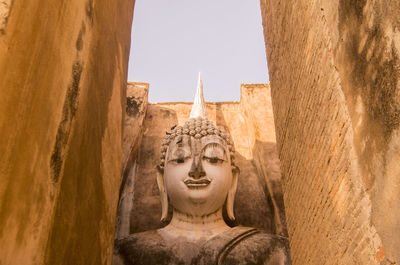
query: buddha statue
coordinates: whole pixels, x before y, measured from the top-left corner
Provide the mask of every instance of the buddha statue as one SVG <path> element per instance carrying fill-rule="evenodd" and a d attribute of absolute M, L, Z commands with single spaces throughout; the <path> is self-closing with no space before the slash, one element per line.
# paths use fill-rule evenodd
<path fill-rule="evenodd" d="M 227 218 L 234 220 L 234 200 L 239 174 L 239 169 L 235 164 L 233 143 L 228 133 L 220 129 L 207 119 L 207 114 L 203 96 L 202 85 L 200 76 L 195 100 L 189 120 L 182 126 L 173 127 L 166 135 L 162 145 L 160 163 L 158 167 L 157 181 L 160 193 L 162 209 L 161 220 L 166 220 L 168 216 L 168 206 L 172 206 L 172 217 L 170 223 L 161 229 L 132 234 L 115 242 L 113 265 L 154 264 L 191 264 L 195 265 L 220 264 L 261 264 L 286 265 L 291 264 L 287 239 L 283 237 L 272 235 L 255 228 L 238 226 L 230 228 L 223 219 L 223 207 L 226 212 Z"/>

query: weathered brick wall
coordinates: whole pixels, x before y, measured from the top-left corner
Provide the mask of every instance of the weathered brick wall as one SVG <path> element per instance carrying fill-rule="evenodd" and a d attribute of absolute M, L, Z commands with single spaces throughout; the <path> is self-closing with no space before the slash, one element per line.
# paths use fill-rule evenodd
<path fill-rule="evenodd" d="M 357 1 L 311 1 L 305 0 L 295 1 L 261 0 L 264 30 L 272 93 L 278 148 L 280 155 L 285 203 L 293 264 L 400 264 L 400 258 L 400 184 L 400 130 L 400 62 L 399 58 L 400 44 L 400 3 L 396 1 L 371 0 Z"/>
<path fill-rule="evenodd" d="M 130 41 L 130 31 L 134 1 L 99 1 L 95 0 L 47 1 L 32 0 L 28 1 L 0 1 L 0 209 L 0 265 L 38 264 L 107 264 L 111 262 L 116 211 L 121 174 L 122 152 L 122 121 L 124 113 L 127 70 Z"/>

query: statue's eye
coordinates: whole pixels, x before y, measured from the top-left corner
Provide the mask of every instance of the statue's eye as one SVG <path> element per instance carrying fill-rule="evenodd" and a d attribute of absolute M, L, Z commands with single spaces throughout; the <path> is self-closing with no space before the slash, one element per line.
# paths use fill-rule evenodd
<path fill-rule="evenodd" d="M 185 159 L 183 158 L 179 158 L 175 160 L 177 164 L 178 163 L 184 163 L 185 161 Z"/>
<path fill-rule="evenodd" d="M 224 162 L 224 160 L 217 157 L 210 157 L 204 156 L 203 159 L 212 164 L 216 164 Z"/>
<path fill-rule="evenodd" d="M 182 157 L 174 159 L 172 159 L 170 161 L 176 164 L 181 164 L 186 162 L 186 158 Z"/>

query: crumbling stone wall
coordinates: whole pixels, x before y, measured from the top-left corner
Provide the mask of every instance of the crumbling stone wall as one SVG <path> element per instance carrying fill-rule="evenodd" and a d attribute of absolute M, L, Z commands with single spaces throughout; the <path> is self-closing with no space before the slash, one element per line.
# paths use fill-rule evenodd
<path fill-rule="evenodd" d="M 112 1 L 82 0 L 45 2 L 37 0 L 15 1 L 0 1 L 0 213 L 0 265 L 35 264 L 110 264 L 111 260 L 117 203 L 121 174 L 122 152 L 122 121 L 125 110 L 125 95 L 132 15 L 134 1 Z"/>
<path fill-rule="evenodd" d="M 349 1 L 341 0 L 296 1 L 261 0 L 264 30 L 272 93 L 278 147 L 282 167 L 284 195 L 293 264 L 400 264 L 400 210 L 398 206 L 400 202 L 400 130 L 400 62 L 399 58 L 400 44 L 400 3 L 396 1 L 375 0 Z"/>
<path fill-rule="evenodd" d="M 127 88 L 126 107 L 126 114 L 124 119 L 123 134 L 122 175 L 119 193 L 119 202 L 116 223 L 116 228 L 115 237 L 120 238 L 130 234 L 130 218 L 133 205 L 134 191 L 135 184 L 133 179 L 134 173 L 137 167 L 138 152 L 141 145 L 145 128 L 143 125 L 144 119 L 146 115 L 148 106 L 148 96 L 149 84 L 145 83 L 132 82 L 128 84 Z"/>

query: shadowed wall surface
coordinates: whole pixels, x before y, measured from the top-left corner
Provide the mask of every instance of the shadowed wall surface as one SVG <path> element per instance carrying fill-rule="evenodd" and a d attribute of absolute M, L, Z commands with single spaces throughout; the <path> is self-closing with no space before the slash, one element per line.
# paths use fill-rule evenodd
<path fill-rule="evenodd" d="M 116 211 L 121 174 L 122 150 L 122 122 L 125 111 L 127 66 L 130 42 L 130 30 L 134 1 L 98 1 L 94 0 L 54 1 L 46 3 L 37 0 L 27 1 L 2 1 L 0 8 L 0 203 L 0 264 L 109 264 L 111 260 Z"/>
<path fill-rule="evenodd" d="M 374 0 L 350 1 L 341 0 L 329 1 L 295 1 L 261 0 L 264 29 L 271 84 L 278 147 L 283 177 L 283 185 L 292 259 L 294 264 L 400 264 L 400 206 L 400 130 L 400 62 L 399 58 L 400 44 L 400 3 L 396 1 Z"/>
<path fill-rule="evenodd" d="M 262 228 L 271 233 L 286 235 L 286 231 L 283 200 L 280 181 L 281 177 L 275 144 L 274 124 L 270 99 L 270 89 L 268 85 L 256 85 L 246 84 L 241 86 L 241 102 L 207 103 L 208 118 L 224 129 L 230 131 L 236 150 L 236 163 L 241 170 L 235 204 L 235 213 L 237 224 Z M 177 124 L 183 124 L 189 117 L 192 103 L 178 103 L 168 103 L 148 104 L 146 116 L 143 121 L 143 137 L 136 152 L 130 151 L 131 163 L 125 169 L 120 201 L 118 217 L 117 237 L 120 238 L 133 233 L 159 228 L 164 225 L 160 222 L 161 208 L 159 193 L 156 181 L 156 166 L 159 162 L 161 143 L 165 135 L 165 131 Z M 135 90 L 137 95 L 143 95 L 140 82 L 127 90 Z M 139 97 L 135 97 L 139 108 L 147 102 Z M 125 137 L 138 132 L 124 130 Z"/>

